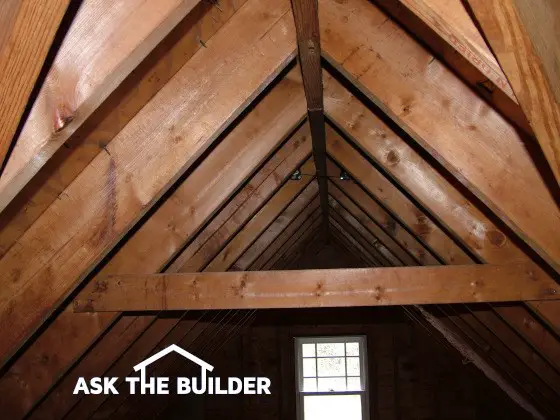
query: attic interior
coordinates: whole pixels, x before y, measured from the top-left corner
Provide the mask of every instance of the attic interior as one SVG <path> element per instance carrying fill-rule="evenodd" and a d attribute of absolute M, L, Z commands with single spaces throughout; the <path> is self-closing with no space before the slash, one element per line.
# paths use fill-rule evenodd
<path fill-rule="evenodd" d="M 7 0 L 0 4 L 0 408 L 2 419 L 296 419 L 300 420 L 495 419 L 556 419 L 560 411 L 560 186 L 560 8 L 554 0 L 247 0 L 99 0 L 34 2 Z M 170 394 L 131 393 L 127 377 L 204 379 L 208 363 L 224 386 L 228 378 L 268 378 L 270 394 L 204 392 L 179 394 L 172 384 Z M 91 378 L 115 378 L 116 393 L 95 393 Z M 189 361 L 178 352 L 165 353 L 174 344 L 195 357 Z M 76 392 L 83 377 L 90 392 Z M 156 359 L 138 374 L 135 367 Z"/>

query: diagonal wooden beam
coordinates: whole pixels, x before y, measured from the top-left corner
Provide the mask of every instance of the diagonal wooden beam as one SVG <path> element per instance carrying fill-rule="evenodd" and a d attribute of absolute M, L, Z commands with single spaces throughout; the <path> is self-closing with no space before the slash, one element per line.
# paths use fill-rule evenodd
<path fill-rule="evenodd" d="M 101 270 L 106 273 L 127 272 L 158 272 L 199 230 L 250 175 L 257 170 L 240 193 L 227 204 L 227 211 L 220 212 L 223 224 L 224 213 L 231 214 L 250 197 L 255 190 L 262 192 L 261 186 L 264 182 L 273 191 L 311 152 L 309 135 L 293 133 L 305 114 L 305 101 L 299 70 L 295 68 L 278 81 L 268 93 L 222 140 L 209 156 L 171 193 L 169 198 L 137 230 Z M 42 334 L 34 340 L 0 380 L 0 391 L 7 397 L 0 400 L 0 408 L 11 418 L 22 418 L 26 412 L 87 349 L 89 345 L 109 327 L 116 315 L 76 316 L 71 309 L 61 311 Z M 49 398 L 47 412 L 58 413 L 70 398 L 64 393 L 57 402 L 56 395 Z M 59 234 L 66 235 L 77 221 L 73 219 L 68 224 L 57 224 Z M 58 211 L 70 211 L 71 203 L 58 200 Z M 265 160 L 292 133 L 292 137 L 272 158 Z M 51 222 L 60 223 L 52 214 L 48 218 Z M 229 23 L 233 24 L 240 17 L 237 13 Z M 202 54 L 213 47 L 208 43 Z M 129 208 L 123 199 L 121 209 Z M 265 165 L 259 169 L 259 163 L 266 161 Z M 200 185 L 207 185 L 203 192 Z M 230 160 L 239 164 L 227 164 Z M 173 90 L 170 97 L 177 95 Z M 74 190 L 76 197 L 81 196 Z"/>
<path fill-rule="evenodd" d="M 560 183 L 560 81 L 560 44 L 558 40 L 558 21 L 560 17 L 560 7 L 556 0 L 467 0 L 486 38 L 510 82 L 517 98 L 529 121 L 543 152 L 558 183 Z"/>
<path fill-rule="evenodd" d="M 19 124 L 33 89 L 36 83 L 52 43 L 68 7 L 70 0 L 57 0 L 46 2 L 30 2 L 19 0 L 4 0 L 0 6 L 0 159 L 0 176 L 4 165 L 4 161 L 12 145 Z"/>
<path fill-rule="evenodd" d="M 376 4 L 404 27 L 421 42 L 426 44 L 435 55 L 452 69 L 481 96 L 494 106 L 498 111 L 528 134 L 532 136 L 532 130 L 519 104 L 507 79 L 494 56 L 488 47 L 461 0 L 442 1 L 424 0 L 377 0 Z"/>
<path fill-rule="evenodd" d="M 93 2 L 84 1 L 60 48 L 27 120 L 0 181 L 0 212 L 64 143 L 69 137 L 167 34 L 198 4 L 200 0 L 164 0 L 160 2 L 146 2 L 142 0 L 132 0 L 125 5 L 109 0 Z"/>
<path fill-rule="evenodd" d="M 92 290 L 74 303 L 74 309 L 79 312 L 112 311 L 152 311 L 169 310 L 322 307 L 397 305 L 533 300 L 558 300 L 557 285 L 533 264 L 514 264 L 505 266 L 480 265 L 460 266 L 322 270 L 195 273 L 147 275 L 122 275 L 108 276 L 95 282 Z"/>
<path fill-rule="evenodd" d="M 325 222 L 325 228 L 328 232 L 328 225 L 326 221 L 328 217 L 328 195 L 326 171 L 325 123 L 323 109 L 323 91 L 320 36 L 318 10 L 318 0 L 291 0 L 296 30 L 299 59 L 307 102 L 309 120 L 311 131 L 313 149 L 321 206 Z"/>
<path fill-rule="evenodd" d="M 106 153 L 100 154 L 65 191 L 58 201 L 49 207 L 18 242 L 18 246 L 10 249 L 0 261 L 0 270 L 4 273 L 0 298 L 0 324 L 11 328 L 0 328 L 0 359 L 3 363 L 50 315 L 58 302 L 70 293 L 108 252 L 190 167 L 235 118 L 239 115 L 295 56 L 295 42 L 288 2 L 278 0 L 259 2 L 250 0 L 223 29 L 214 36 L 135 117 L 106 148 Z M 201 78 L 220 80 L 215 83 L 201 83 Z M 212 114 L 212 119 L 199 117 Z"/>
<path fill-rule="evenodd" d="M 350 0 L 340 3 L 320 0 L 322 53 L 334 66 L 405 133 L 408 140 L 423 148 L 461 184 L 473 194 L 552 266 L 560 270 L 560 243 L 554 239 L 560 234 L 560 215 L 557 204 L 558 188 L 546 183 L 531 152 L 531 143 L 521 132 L 474 92 L 448 68 L 370 2 L 365 0 Z M 398 167 L 406 159 L 397 148 L 379 147 L 386 155 L 386 160 Z M 360 127 L 361 114 L 347 114 L 355 126 Z M 384 141 L 381 135 L 374 135 L 378 144 Z M 327 98 L 324 105 L 328 112 Z M 402 60 L 403 55 L 409 59 Z"/>

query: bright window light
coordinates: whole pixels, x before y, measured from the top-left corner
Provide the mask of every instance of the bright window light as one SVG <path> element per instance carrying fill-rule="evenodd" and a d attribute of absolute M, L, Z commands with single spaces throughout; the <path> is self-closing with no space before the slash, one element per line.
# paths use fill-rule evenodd
<path fill-rule="evenodd" d="M 295 341 L 297 366 L 296 367 L 298 382 L 297 390 L 298 394 L 298 420 L 368 420 L 368 405 L 366 381 L 366 348 L 364 336 L 333 336 L 331 337 L 297 337 Z"/>

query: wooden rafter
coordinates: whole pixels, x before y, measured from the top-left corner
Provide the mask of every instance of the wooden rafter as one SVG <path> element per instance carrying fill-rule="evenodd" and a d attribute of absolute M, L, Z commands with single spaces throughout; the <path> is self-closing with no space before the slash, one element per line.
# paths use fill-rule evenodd
<path fill-rule="evenodd" d="M 0 140 L 0 177 L 5 163 L 5 158 L 15 139 L 16 131 L 53 41 L 71 0 L 57 0 L 49 2 L 29 2 L 18 0 L 5 0 L 0 7 Z"/>
<path fill-rule="evenodd" d="M 560 245 L 554 238 L 560 236 L 560 231 L 552 233 L 549 226 L 560 226 L 560 213 L 552 191 L 548 189 L 527 147 L 527 139 L 509 122 L 474 92 L 448 68 L 377 8 L 366 0 L 349 0 L 343 3 L 320 1 L 322 53 L 347 80 L 353 83 L 412 140 L 422 147 L 465 187 L 469 190 L 547 261 L 559 271 Z M 395 149 L 383 148 L 387 155 L 397 166 L 406 159 Z M 347 114 L 355 126 L 359 127 L 362 114 Z M 325 97 L 325 110 L 330 111 Z M 437 115 L 437 124 L 432 122 Z"/>
<path fill-rule="evenodd" d="M 187 273 L 172 275 L 132 275 L 108 276 L 95 282 L 91 291 L 74 301 L 74 309 L 79 312 L 116 311 L 144 311 L 210 309 L 240 309 L 396 305 L 533 300 L 559 300 L 560 296 L 556 291 L 557 285 L 549 280 L 537 267 L 531 264 L 512 264 L 507 266 L 478 265 L 437 267 L 415 267 L 371 269 L 280 271 L 271 272 Z"/>
<path fill-rule="evenodd" d="M 305 114 L 305 100 L 298 69 L 294 69 L 275 85 L 268 94 L 222 141 L 204 161 L 173 193 L 100 271 L 106 273 L 129 272 L 158 272 L 184 245 L 259 165 L 300 123 Z M 0 388 L 7 397 L 3 408 L 15 418 L 22 417 L 41 396 L 49 389 L 51 382 L 60 377 L 73 361 L 79 358 L 92 342 L 110 326 L 115 316 L 78 316 L 71 311 L 63 310 L 15 363 L 0 381 Z M 264 166 L 249 182 L 246 190 L 228 205 L 229 211 L 235 211 L 255 190 L 264 193 L 264 188 L 258 189 L 263 182 L 273 191 L 311 152 L 308 134 L 294 135 L 293 141 L 288 141 L 287 146 Z M 200 186 L 206 184 L 209 179 L 215 180 L 212 185 L 200 192 Z M 243 165 L 226 165 L 232 158 Z M 42 374 L 40 378 L 33 372 L 40 367 Z M 59 230 L 61 234 L 71 227 L 67 225 Z M 25 395 L 25 398 L 11 398 L 10 395 Z M 186 208 L 197 209 L 193 212 L 184 212 Z M 71 206 L 70 201 L 58 209 Z"/>
<path fill-rule="evenodd" d="M 39 327 L 63 296 L 69 293 L 131 227 L 195 161 L 225 129 L 295 56 L 295 43 L 288 3 L 271 0 L 263 2 L 252 1 L 235 14 L 225 30 L 217 33 L 175 76 L 135 117 L 106 148 L 106 153 L 100 154 L 65 191 L 58 201 L 48 208 L 11 250 L 0 261 L 0 270 L 6 274 L 0 298 L 0 325 L 11 325 L 0 329 L 0 357 L 3 362 Z M 205 74 L 205 78 L 218 78 L 221 82 L 200 84 L 198 74 Z M 274 38 L 258 36 L 269 31 L 275 34 Z M 200 117 L 212 114 L 212 120 Z M 254 54 L 255 50 L 262 50 L 264 54 Z M 66 264 L 57 264 L 62 259 Z"/>
<path fill-rule="evenodd" d="M 309 120 L 311 131 L 314 158 L 322 210 L 325 221 L 325 228 L 329 229 L 326 221 L 328 217 L 328 195 L 326 171 L 325 123 L 323 109 L 323 89 L 321 59 L 321 49 L 318 10 L 318 0 L 291 0 L 296 30 L 299 59 L 307 102 Z"/>
<path fill-rule="evenodd" d="M 147 3 L 141 0 L 134 0 L 125 5 L 108 0 L 97 2 L 84 2 L 79 11 L 61 46 L 26 122 L 10 159 L 0 180 L 0 211 L 4 209 L 15 196 L 64 143 L 69 137 L 167 34 L 198 4 L 200 0 L 166 0 Z"/>
<path fill-rule="evenodd" d="M 558 183 L 560 183 L 560 81 L 560 44 L 558 40 L 558 21 L 560 17 L 560 7 L 555 0 L 467 0 L 486 38 L 510 82 L 517 98 L 529 121 L 543 152 Z"/>
<path fill-rule="evenodd" d="M 451 240 L 443 230 L 431 221 L 436 216 L 443 226 L 448 227 L 480 260 L 494 264 L 506 264 L 528 260 L 527 256 L 514 241 L 510 240 L 498 226 L 480 210 L 465 199 L 464 195 L 444 177 L 424 160 L 420 155 L 331 76 L 325 76 L 326 110 L 327 116 L 353 140 L 369 156 L 376 162 L 431 213 L 427 215 L 423 210 L 410 203 L 406 196 L 392 186 L 390 182 L 382 176 L 334 130 L 327 126 L 327 152 L 334 158 L 373 194 L 378 196 L 402 220 L 448 264 L 459 264 L 472 263 L 473 259 Z M 544 318 L 556 331 L 560 323 L 560 312 L 556 302 L 534 302 L 529 305 Z M 347 115 L 359 115 L 359 123 L 354 119 L 348 119 Z M 484 229 L 484 235 L 474 234 L 477 228 Z M 377 136 L 370 136 L 373 131 Z"/>

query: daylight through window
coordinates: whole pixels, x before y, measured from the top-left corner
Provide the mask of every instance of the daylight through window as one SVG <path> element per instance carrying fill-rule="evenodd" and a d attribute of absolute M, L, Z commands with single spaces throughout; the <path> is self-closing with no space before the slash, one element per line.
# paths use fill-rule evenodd
<path fill-rule="evenodd" d="M 330 337 L 296 337 L 297 374 L 298 382 L 298 420 L 358 420 L 367 419 L 366 351 L 365 336 L 334 336 Z"/>

